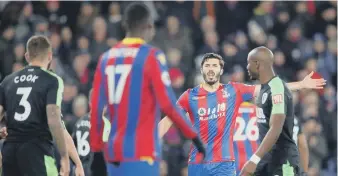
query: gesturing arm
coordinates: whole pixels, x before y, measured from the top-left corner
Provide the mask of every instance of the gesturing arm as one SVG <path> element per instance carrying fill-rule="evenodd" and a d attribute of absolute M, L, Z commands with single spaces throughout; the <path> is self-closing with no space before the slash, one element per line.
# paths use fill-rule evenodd
<path fill-rule="evenodd" d="M 286 83 L 286 87 L 287 86 L 289 90 L 294 91 L 300 90 L 303 89 L 323 89 L 323 87 L 326 83 L 326 80 L 324 79 L 315 79 L 311 78 L 314 73 L 315 72 L 312 72 L 306 76 L 302 81 Z M 261 85 L 256 85 L 254 96 L 256 97 L 258 95 L 261 88 Z"/>

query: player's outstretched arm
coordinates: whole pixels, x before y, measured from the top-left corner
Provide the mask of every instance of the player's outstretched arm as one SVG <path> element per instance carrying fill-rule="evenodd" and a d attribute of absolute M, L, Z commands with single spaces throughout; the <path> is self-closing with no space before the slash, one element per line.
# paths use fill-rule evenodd
<path fill-rule="evenodd" d="M 286 83 L 286 87 L 287 86 L 289 90 L 293 91 L 297 91 L 303 89 L 323 89 L 323 86 L 326 85 L 326 80 L 324 79 L 315 79 L 311 78 L 314 73 L 315 72 L 312 72 L 306 76 L 302 81 L 294 82 L 292 82 Z M 255 85 L 254 97 L 257 97 L 259 94 L 261 87 L 261 85 Z"/>
<path fill-rule="evenodd" d="M 308 171 L 309 161 L 309 151 L 305 135 L 302 133 L 301 132 L 298 136 L 298 145 L 302 167 L 305 173 L 309 172 Z"/>
<path fill-rule="evenodd" d="M 161 138 L 165 135 L 172 125 L 173 124 L 169 117 L 165 116 L 167 117 L 165 117 L 160 121 L 158 125 L 159 133 L 159 138 Z"/>

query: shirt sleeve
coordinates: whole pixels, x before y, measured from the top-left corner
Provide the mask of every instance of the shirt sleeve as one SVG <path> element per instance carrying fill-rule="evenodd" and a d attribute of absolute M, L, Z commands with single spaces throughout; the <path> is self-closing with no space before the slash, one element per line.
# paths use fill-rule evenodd
<path fill-rule="evenodd" d="M 282 81 L 279 77 L 276 77 L 270 81 L 268 85 L 270 86 L 271 92 L 271 96 L 272 106 L 271 115 L 278 114 L 284 114 L 285 116 L 286 105 L 284 89 L 284 85 Z"/>
<path fill-rule="evenodd" d="M 188 90 L 184 92 L 179 98 L 176 103 L 179 108 L 180 108 L 186 113 L 190 112 L 188 110 L 189 103 L 188 102 L 189 98 L 188 100 L 189 95 L 187 94 L 189 94 Z"/>
<path fill-rule="evenodd" d="M 56 78 L 53 81 L 53 82 L 47 92 L 47 105 L 50 104 L 55 104 L 60 107 L 61 107 L 62 99 L 64 88 L 64 84 L 62 78 L 53 73 L 52 75 Z"/>
<path fill-rule="evenodd" d="M 187 119 L 185 114 L 183 112 L 176 104 L 177 99 L 171 86 L 171 82 L 168 71 L 164 54 L 160 51 L 156 51 L 149 59 L 148 64 L 151 65 L 151 70 L 152 72 L 150 77 L 152 86 L 154 89 L 154 93 L 156 98 L 159 103 L 161 109 L 173 122 L 182 132 L 187 138 L 191 139 L 197 136 L 196 132 L 193 128 L 191 122 Z"/>
<path fill-rule="evenodd" d="M 109 52 L 106 52 L 106 53 L 102 55 L 95 71 L 95 74 L 93 84 L 92 96 L 90 101 L 91 101 L 90 121 L 91 125 L 90 132 L 90 142 L 91 150 L 95 152 L 98 152 L 102 150 L 103 144 L 102 138 L 104 123 L 102 118 L 102 114 L 104 107 L 107 103 L 107 98 L 104 91 L 105 89 L 105 82 L 104 80 L 105 76 L 104 71 L 105 67 L 105 63 L 107 59 L 109 56 Z"/>
<path fill-rule="evenodd" d="M 238 92 L 239 92 L 241 97 L 242 97 L 243 101 L 250 101 L 254 96 L 254 92 L 256 87 L 255 85 L 251 85 L 240 83 L 232 82 L 232 85 L 237 88 Z"/>

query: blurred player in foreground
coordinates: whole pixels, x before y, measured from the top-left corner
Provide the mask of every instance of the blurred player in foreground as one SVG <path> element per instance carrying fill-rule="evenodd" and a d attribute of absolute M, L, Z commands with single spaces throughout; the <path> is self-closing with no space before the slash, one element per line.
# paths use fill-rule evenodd
<path fill-rule="evenodd" d="M 223 84 L 219 81 L 223 71 L 224 62 L 222 57 L 217 54 L 212 53 L 208 53 L 203 56 L 201 67 L 201 72 L 205 82 L 202 84 L 186 91 L 182 94 L 177 103 L 189 116 L 191 121 L 206 145 L 206 157 L 204 165 L 196 163 L 198 156 L 195 148 L 191 149 L 189 161 L 188 172 L 189 176 L 202 175 L 212 175 L 216 173 L 223 175 L 236 175 L 235 160 L 233 145 L 233 140 L 235 124 L 235 120 L 238 115 L 238 109 L 241 103 L 250 100 L 258 95 L 261 89 L 261 85 L 257 85 L 253 86 L 240 83 L 229 82 L 228 84 Z M 286 84 L 291 90 L 298 90 L 304 88 L 320 88 L 323 84 L 324 80 L 318 80 L 312 79 L 309 74 L 303 81 Z M 160 138 L 168 130 L 172 123 L 166 116 L 159 124 L 160 132 Z"/>
<path fill-rule="evenodd" d="M 61 156 L 61 162 L 60 175 L 69 175 L 69 156 L 67 150 L 64 132 L 61 121 L 61 105 L 63 89 L 63 80 L 55 74 L 47 70 L 47 68 L 52 59 L 52 48 L 50 43 L 46 37 L 42 36 L 32 36 L 27 43 L 27 52 L 25 56 L 29 65 L 20 71 L 12 73 L 4 79 L 0 86 L 0 114 L 6 112 L 7 119 L 5 124 L 9 133 L 2 149 L 3 159 L 3 176 L 9 176 L 20 175 L 35 176 L 58 175 L 53 152 L 53 138 Z"/>
<path fill-rule="evenodd" d="M 95 75 L 93 86 L 93 91 L 91 103 L 92 107 L 90 115 L 91 126 L 90 133 L 90 143 L 92 151 L 98 151 L 102 150 L 102 140 L 104 143 L 104 151 L 109 175 L 114 176 L 144 175 L 155 176 L 159 175 L 159 163 L 161 156 L 161 148 L 158 136 L 157 124 L 160 119 L 160 114 L 159 107 L 170 117 L 187 138 L 192 139 L 197 149 L 204 156 L 205 151 L 203 145 L 184 114 L 175 104 L 176 99 L 173 91 L 171 87 L 171 83 L 167 69 L 165 56 L 162 51 L 146 44 L 145 41 L 151 40 L 154 34 L 154 22 L 147 7 L 140 3 L 133 3 L 127 7 L 124 16 L 124 25 L 127 31 L 126 38 L 102 55 L 98 64 Z M 102 114 L 105 105 L 107 105 L 107 117 L 109 121 L 109 125 L 104 128 Z"/>
<path fill-rule="evenodd" d="M 258 79 L 262 85 L 260 89 L 256 102 L 257 106 L 257 121 L 259 129 L 259 140 L 261 144 L 257 150 L 246 163 L 243 168 L 240 175 L 247 176 L 252 175 L 254 172 L 256 176 L 265 175 L 300 175 L 299 153 L 296 144 L 292 138 L 294 122 L 294 117 L 292 97 L 290 90 L 290 86 L 284 83 L 273 71 L 273 54 L 267 47 L 258 47 L 251 51 L 248 56 L 248 64 L 247 68 L 251 79 L 254 80 Z M 309 82 L 303 85 L 309 88 L 317 88 L 321 89 L 325 82 L 323 79 L 313 80 L 310 77 L 312 76 L 313 72 L 304 79 L 312 80 L 314 86 L 309 86 Z"/>

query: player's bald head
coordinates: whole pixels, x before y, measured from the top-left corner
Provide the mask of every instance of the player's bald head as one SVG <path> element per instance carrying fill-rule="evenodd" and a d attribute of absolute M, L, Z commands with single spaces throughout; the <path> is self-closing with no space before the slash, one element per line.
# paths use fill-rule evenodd
<path fill-rule="evenodd" d="M 251 59 L 255 61 L 259 61 L 265 63 L 273 65 L 271 64 L 273 64 L 273 60 L 274 56 L 271 50 L 263 46 L 261 46 L 256 48 L 252 50 L 251 50 L 248 56 L 248 59 L 251 60 Z"/>

